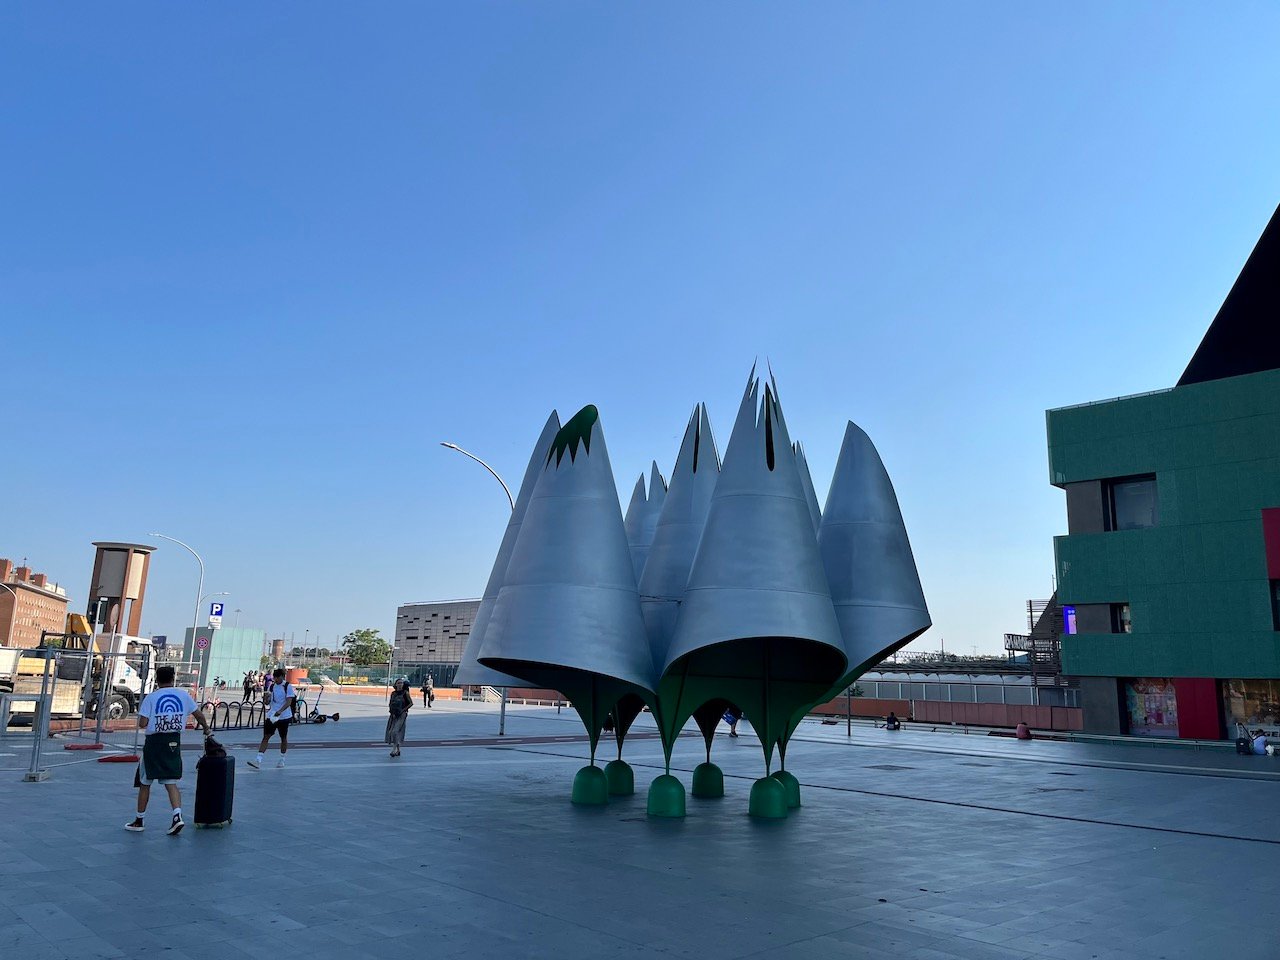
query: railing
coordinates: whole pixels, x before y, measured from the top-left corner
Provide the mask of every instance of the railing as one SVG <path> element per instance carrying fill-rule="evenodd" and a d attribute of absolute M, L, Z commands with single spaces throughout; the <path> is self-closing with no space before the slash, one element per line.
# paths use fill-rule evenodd
<path fill-rule="evenodd" d="M 481 698 L 483 702 L 490 703 L 500 703 L 503 699 L 502 691 L 492 686 L 483 686 L 481 689 Z"/>

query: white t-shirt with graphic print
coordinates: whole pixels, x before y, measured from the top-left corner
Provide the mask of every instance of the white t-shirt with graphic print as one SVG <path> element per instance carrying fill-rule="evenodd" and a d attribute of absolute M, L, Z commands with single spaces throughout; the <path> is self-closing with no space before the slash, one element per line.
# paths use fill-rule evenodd
<path fill-rule="evenodd" d="M 164 687 L 153 690 L 144 697 L 138 709 L 138 715 L 148 720 L 144 735 L 181 733 L 185 727 L 186 719 L 198 706 L 194 699 L 186 690 L 174 687 Z"/>

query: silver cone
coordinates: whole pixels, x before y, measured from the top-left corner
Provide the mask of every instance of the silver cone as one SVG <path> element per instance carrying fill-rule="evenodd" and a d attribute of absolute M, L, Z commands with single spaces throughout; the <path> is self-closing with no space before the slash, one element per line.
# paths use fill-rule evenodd
<path fill-rule="evenodd" d="M 643 473 L 638 479 L 624 519 L 624 524 L 636 581 L 640 580 L 654 537 L 659 518 L 667 492 L 667 485 L 655 460 L 652 464 L 647 495 Z"/>
<path fill-rule="evenodd" d="M 761 393 L 754 375 L 745 393 L 729 442 L 664 666 L 662 725 L 671 736 L 695 709 L 717 696 L 732 701 L 747 712 L 764 745 L 768 764 L 774 746 L 784 738 L 793 711 L 817 698 L 847 671 L 847 661 L 795 455 L 772 383 Z"/>
<path fill-rule="evenodd" d="M 524 685 L 523 681 L 480 665 L 476 658 L 499 591 L 537 479 L 545 462 L 553 440 L 561 425 L 557 411 L 552 411 L 539 436 L 523 477 L 510 519 L 503 537 L 454 680 L 457 685 L 482 685 L 502 687 Z"/>
<path fill-rule="evenodd" d="M 931 622 L 902 515 L 890 478 L 872 441 L 855 423 L 849 421 L 823 515 L 818 542 L 850 666 L 833 692 L 837 693 L 872 666 L 925 631 Z"/>
<path fill-rule="evenodd" d="M 796 441 L 793 446 L 799 472 L 816 535 L 820 528 L 821 520 L 821 513 L 818 499 L 802 444 Z"/>
<path fill-rule="evenodd" d="M 675 628 L 678 605 L 683 598 L 720 470 L 720 460 L 705 404 L 698 404 L 690 416 L 655 531 L 653 540 L 640 582 L 641 604 L 655 664 L 666 664 L 668 650 Z"/>
<path fill-rule="evenodd" d="M 534 685 L 560 690 L 572 700 L 591 736 L 593 754 L 603 719 L 622 696 L 631 693 L 652 697 L 656 680 L 608 453 L 596 408 L 589 405 L 567 422 L 555 436 L 539 474 L 477 657 L 481 665 L 521 678 Z"/>

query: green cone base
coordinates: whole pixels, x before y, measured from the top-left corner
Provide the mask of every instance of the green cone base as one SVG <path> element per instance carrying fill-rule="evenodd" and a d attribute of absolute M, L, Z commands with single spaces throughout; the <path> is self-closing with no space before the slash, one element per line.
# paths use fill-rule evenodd
<path fill-rule="evenodd" d="M 691 793 L 694 797 L 703 799 L 720 798 L 724 797 L 724 779 L 722 770 L 716 764 L 705 762 L 696 766 L 693 772 Z"/>
<path fill-rule="evenodd" d="M 683 818 L 686 814 L 686 800 L 684 786 L 675 776 L 664 774 L 654 779 L 649 789 L 647 804 L 647 812 L 649 816 L 667 818 Z"/>
<path fill-rule="evenodd" d="M 608 784 L 608 795 L 613 796 L 629 796 L 634 794 L 634 772 L 630 765 L 619 758 L 606 763 L 604 770 Z"/>
<path fill-rule="evenodd" d="M 782 784 L 786 791 L 788 808 L 794 809 L 801 807 L 800 786 L 796 777 L 788 771 L 781 770 L 774 772 L 771 776 Z"/>
<path fill-rule="evenodd" d="M 605 805 L 608 801 L 609 786 L 607 777 L 604 770 L 592 765 L 581 768 L 575 775 L 572 790 L 572 803 L 579 805 Z"/>
<path fill-rule="evenodd" d="M 765 819 L 785 819 L 788 814 L 787 791 L 783 784 L 772 777 L 765 777 L 754 781 L 750 793 L 749 816 Z"/>

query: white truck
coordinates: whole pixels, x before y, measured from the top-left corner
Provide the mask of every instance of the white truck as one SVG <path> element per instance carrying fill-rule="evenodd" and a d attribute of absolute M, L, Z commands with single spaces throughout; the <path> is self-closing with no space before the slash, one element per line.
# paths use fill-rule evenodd
<path fill-rule="evenodd" d="M 51 715 L 54 719 L 95 717 L 101 692 L 105 719 L 121 719 L 135 712 L 148 687 L 149 678 L 142 675 L 154 669 L 154 654 L 150 639 L 114 634 L 99 634 L 91 638 L 83 634 L 45 635 L 52 654 L 46 691 L 53 696 Z M 45 682 L 46 657 L 44 647 L 32 649 L 0 648 L 0 692 L 39 694 Z M 12 715 L 16 718 L 34 713 L 34 703 L 19 701 L 12 704 Z"/>

